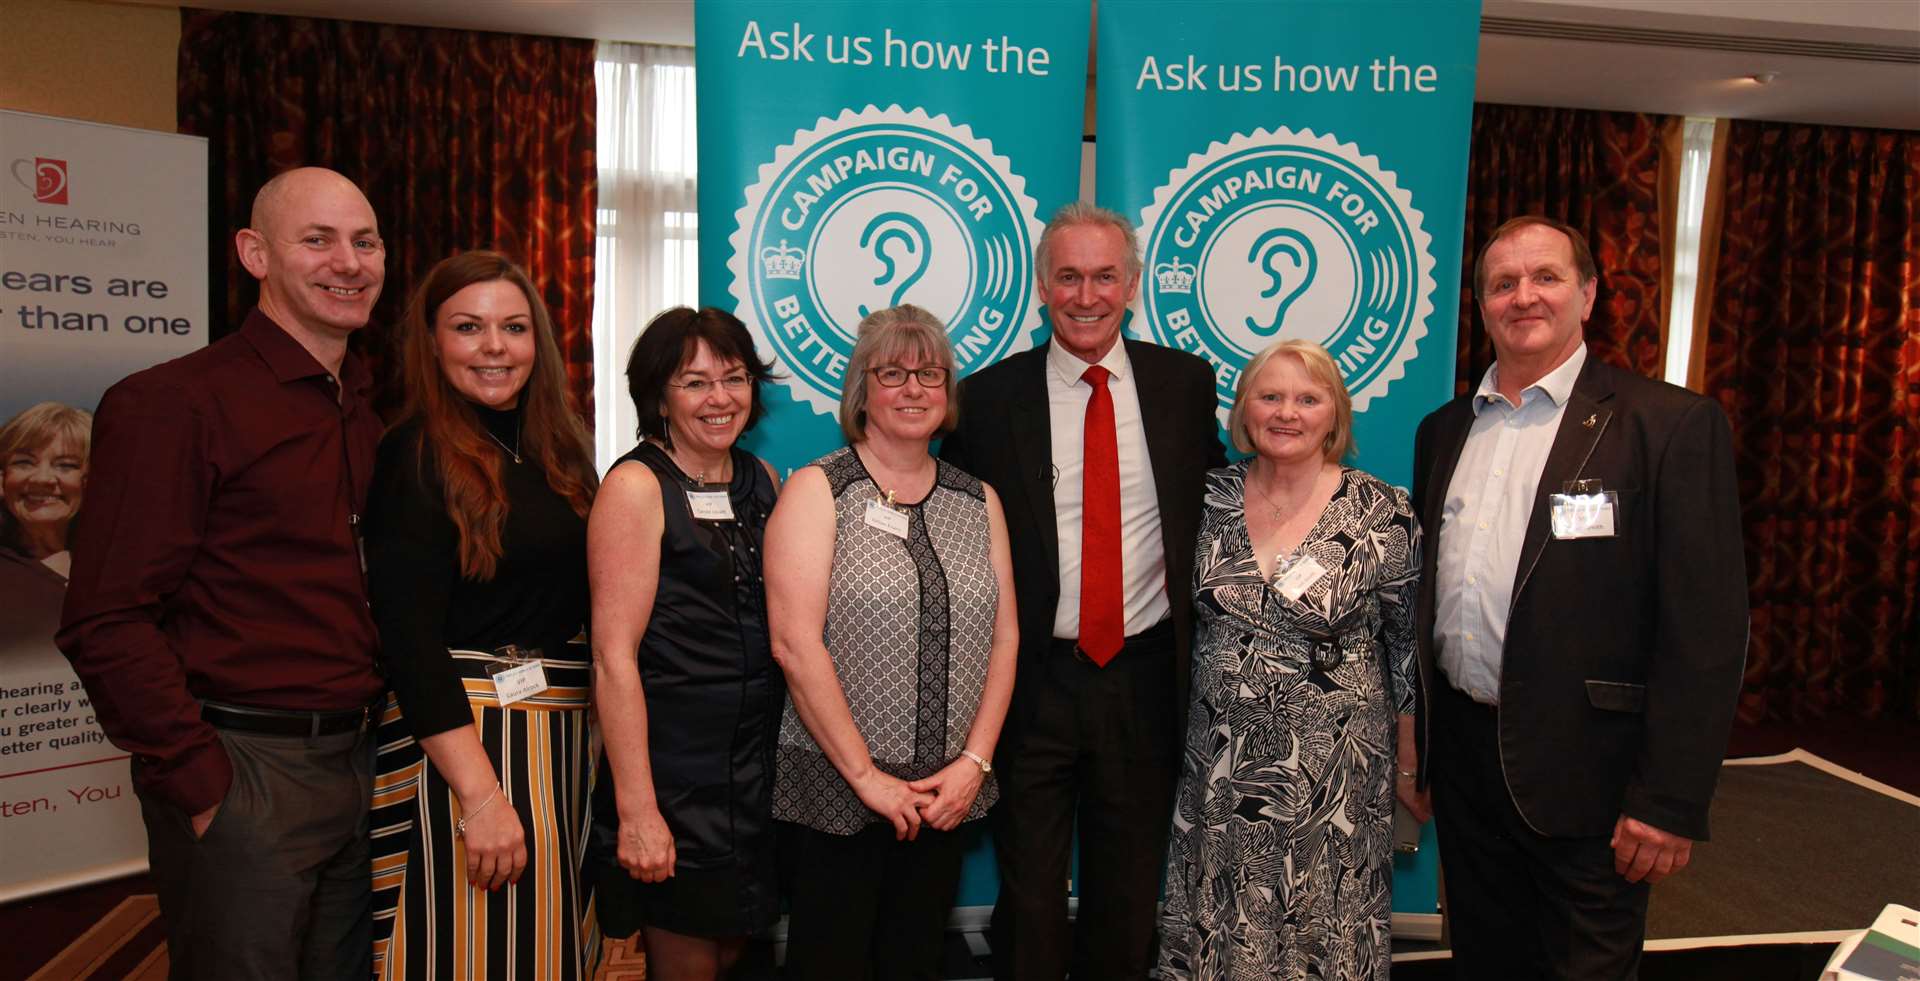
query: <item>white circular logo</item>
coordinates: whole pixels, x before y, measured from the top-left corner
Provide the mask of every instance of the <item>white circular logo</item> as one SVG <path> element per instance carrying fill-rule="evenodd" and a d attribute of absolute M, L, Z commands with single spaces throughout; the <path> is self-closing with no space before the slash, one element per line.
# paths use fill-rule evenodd
<path fill-rule="evenodd" d="M 1332 137 L 1282 128 L 1242 134 L 1214 143 L 1169 175 L 1142 214 L 1144 282 L 1140 298 L 1145 321 L 1159 342 L 1198 354 L 1227 369 L 1216 373 L 1221 419 L 1231 405 L 1240 369 L 1254 354 L 1276 340 L 1301 337 L 1324 345 L 1340 367 L 1359 411 L 1405 373 L 1433 309 L 1433 259 L 1420 212 L 1376 158 Z"/>
<path fill-rule="evenodd" d="M 873 311 L 908 302 L 925 308 L 946 323 L 961 374 L 993 362 L 1028 337 L 1040 321 L 1032 290 L 1031 252 L 1043 225 L 1019 175 L 969 128 L 918 109 L 866 107 L 801 130 L 764 165 L 737 214 L 728 264 L 738 315 L 783 366 L 792 395 L 824 414 L 837 408 L 859 321 Z"/>

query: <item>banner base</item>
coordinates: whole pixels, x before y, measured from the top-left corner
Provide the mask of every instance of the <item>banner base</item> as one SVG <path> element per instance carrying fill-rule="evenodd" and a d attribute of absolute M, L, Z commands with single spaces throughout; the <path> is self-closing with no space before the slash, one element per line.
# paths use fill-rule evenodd
<path fill-rule="evenodd" d="M 149 869 L 148 860 L 143 856 L 136 859 L 44 877 L 30 881 L 0 886 L 0 905 L 66 890 L 146 873 Z"/>

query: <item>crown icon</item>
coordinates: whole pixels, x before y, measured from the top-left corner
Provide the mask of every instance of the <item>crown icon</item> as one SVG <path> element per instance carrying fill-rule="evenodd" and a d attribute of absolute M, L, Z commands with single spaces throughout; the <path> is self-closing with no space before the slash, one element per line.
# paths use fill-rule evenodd
<path fill-rule="evenodd" d="M 1176 256 L 1171 262 L 1158 264 L 1153 271 L 1157 287 L 1161 292 L 1187 294 L 1191 292 L 1198 268 L 1190 263 L 1184 263 Z"/>
<path fill-rule="evenodd" d="M 782 239 L 778 247 L 766 247 L 761 250 L 760 255 L 766 278 L 771 279 L 800 279 L 806 254 L 803 249 L 787 245 L 786 240 Z"/>

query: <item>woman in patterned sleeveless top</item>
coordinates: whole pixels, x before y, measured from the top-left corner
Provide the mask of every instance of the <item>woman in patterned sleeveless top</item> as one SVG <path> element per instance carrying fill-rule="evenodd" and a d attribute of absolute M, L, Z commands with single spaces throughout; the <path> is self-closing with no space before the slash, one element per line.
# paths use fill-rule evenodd
<path fill-rule="evenodd" d="M 925 310 L 905 305 L 872 313 L 862 323 L 847 373 L 839 420 L 850 445 L 794 473 L 768 528 L 768 594 L 775 650 L 794 698 L 780 729 L 773 816 L 794 825 L 795 865 L 786 974 L 789 981 L 938 978 L 943 926 L 957 886 L 964 841 L 960 825 L 981 818 L 997 796 L 990 763 L 1011 695 L 1017 634 L 1006 531 L 998 496 L 979 480 L 929 455 L 929 440 L 953 426 L 954 356 L 943 325 Z"/>
<path fill-rule="evenodd" d="M 773 739 L 785 687 L 769 647 L 760 547 L 779 484 L 771 468 L 735 444 L 763 411 L 758 389 L 770 373 L 742 322 L 722 310 L 682 308 L 665 311 L 650 323 L 633 348 L 626 372 L 643 442 L 611 467 L 590 518 L 588 536 L 595 702 L 605 746 L 596 777 L 586 868 L 594 884 L 598 920 L 608 936 L 627 937 L 643 930 L 648 977 L 659 981 L 709 981 L 726 975 L 750 937 L 778 917 L 770 804 Z"/>

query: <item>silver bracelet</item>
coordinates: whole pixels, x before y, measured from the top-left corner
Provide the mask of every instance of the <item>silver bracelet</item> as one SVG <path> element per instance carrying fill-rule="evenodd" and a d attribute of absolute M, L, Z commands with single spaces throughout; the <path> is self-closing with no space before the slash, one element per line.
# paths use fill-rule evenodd
<path fill-rule="evenodd" d="M 455 829 L 456 837 L 463 838 L 466 830 L 468 818 L 476 816 L 483 811 L 500 796 L 501 788 L 497 783 L 493 793 L 480 805 L 457 820 Z"/>

